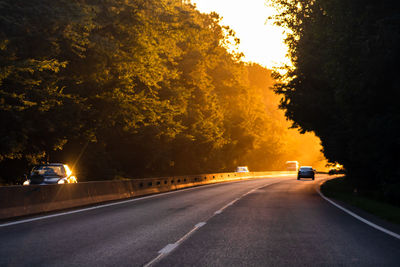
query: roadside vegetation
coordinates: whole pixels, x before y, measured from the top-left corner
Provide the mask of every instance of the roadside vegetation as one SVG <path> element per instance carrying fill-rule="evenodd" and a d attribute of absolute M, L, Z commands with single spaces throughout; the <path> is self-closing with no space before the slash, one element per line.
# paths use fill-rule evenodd
<path fill-rule="evenodd" d="M 246 64 L 241 61 L 241 54 L 232 49 L 239 41 L 231 29 L 220 25 L 220 18 L 216 13 L 202 14 L 186 1 L 176 0 L 20 0 L 0 0 L 0 184 L 19 184 L 32 165 L 48 161 L 69 163 L 77 172 L 79 181 L 111 179 L 118 177 L 142 177 L 232 171 L 239 165 L 248 165 L 251 171 L 276 170 L 283 169 L 285 160 L 298 160 L 310 165 L 324 160 L 318 138 L 311 134 L 301 136 L 294 130 L 289 130 L 282 111 L 276 109 L 279 99 L 269 88 L 274 84 L 270 71 L 256 64 Z M 302 147 L 308 147 L 307 154 Z"/>
<path fill-rule="evenodd" d="M 286 75 L 277 75 L 280 81 L 274 88 L 282 97 L 281 108 L 285 110 L 286 115 L 301 132 L 314 132 L 321 140 L 325 157 L 331 162 L 337 162 L 343 165 L 346 170 L 348 182 L 356 187 L 360 194 L 375 192 L 388 202 L 400 207 L 400 134 L 400 92 L 397 79 L 400 41 L 400 2 L 392 0 L 385 1 L 363 0 L 348 1 L 344 0 L 272 0 L 273 4 L 280 9 L 280 13 L 274 18 L 278 24 L 288 29 L 288 35 L 286 40 L 293 65 L 286 68 Z"/>
<path fill-rule="evenodd" d="M 400 207 L 386 202 L 385 197 L 381 195 L 377 191 L 373 191 L 365 192 L 367 191 L 358 192 L 358 189 L 348 180 L 343 177 L 326 181 L 321 187 L 321 191 L 325 196 L 330 198 L 339 200 L 363 210 L 376 216 L 386 220 L 390 222 L 395 223 L 400 225 Z"/>

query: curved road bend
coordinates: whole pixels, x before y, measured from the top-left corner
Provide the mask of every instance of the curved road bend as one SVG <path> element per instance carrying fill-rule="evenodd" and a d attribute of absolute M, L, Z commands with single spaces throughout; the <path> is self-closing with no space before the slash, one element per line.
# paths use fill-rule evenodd
<path fill-rule="evenodd" d="M 147 264 L 158 266 L 306 266 L 314 265 L 337 266 L 400 266 L 400 241 L 358 221 L 325 201 L 314 190 L 315 182 L 308 180 L 297 181 L 294 176 L 287 176 L 228 183 L 206 186 L 140 199 L 127 203 L 15 225 L 0 227 L 0 266 L 143 266 Z"/>

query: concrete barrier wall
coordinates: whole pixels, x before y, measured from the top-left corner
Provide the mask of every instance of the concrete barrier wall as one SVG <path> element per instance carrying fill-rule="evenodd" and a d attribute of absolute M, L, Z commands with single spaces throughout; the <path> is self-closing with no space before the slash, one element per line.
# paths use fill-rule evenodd
<path fill-rule="evenodd" d="M 51 185 L 11 186 L 5 187 L 0 187 L 0 220 L 54 211 L 105 202 L 171 191 L 196 186 L 238 180 L 257 178 L 282 174 L 288 174 L 293 172 L 252 172 L 248 173 L 223 173 L 170 177 L 151 178 L 117 181 L 108 181 L 84 182 L 75 184 Z"/>

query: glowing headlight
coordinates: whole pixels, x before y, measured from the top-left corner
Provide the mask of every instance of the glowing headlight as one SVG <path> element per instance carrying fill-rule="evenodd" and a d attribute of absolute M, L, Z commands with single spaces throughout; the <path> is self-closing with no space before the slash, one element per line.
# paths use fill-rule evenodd
<path fill-rule="evenodd" d="M 58 182 L 58 184 L 65 184 L 65 180 L 64 179 L 60 179 Z"/>
<path fill-rule="evenodd" d="M 67 176 L 71 176 L 72 175 L 72 171 L 71 170 L 68 166 L 68 165 L 65 164 L 64 166 Z"/>
<path fill-rule="evenodd" d="M 23 183 L 23 185 L 29 185 L 30 184 L 30 180 L 25 180 Z"/>

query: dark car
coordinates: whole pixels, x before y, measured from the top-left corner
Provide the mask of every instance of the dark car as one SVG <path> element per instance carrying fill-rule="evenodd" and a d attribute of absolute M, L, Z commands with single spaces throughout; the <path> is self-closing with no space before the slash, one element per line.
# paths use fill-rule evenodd
<path fill-rule="evenodd" d="M 313 181 L 315 178 L 315 170 L 310 166 L 303 166 L 299 168 L 297 179 L 298 181 L 301 178 L 312 178 Z"/>
<path fill-rule="evenodd" d="M 331 175 L 341 174 L 345 174 L 345 169 L 341 168 L 333 168 L 329 170 L 328 174 Z"/>
<path fill-rule="evenodd" d="M 50 163 L 48 164 L 44 164 L 35 166 L 32 170 L 26 181 L 25 180 L 24 185 L 30 185 L 37 184 L 37 185 L 56 184 L 77 183 L 77 178 L 71 174 L 72 172 L 68 165 L 60 163 Z"/>

